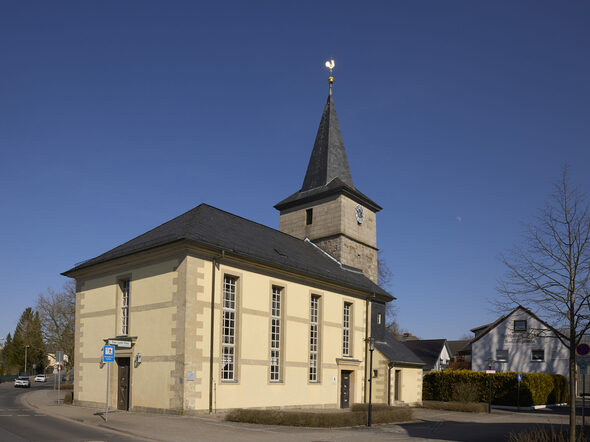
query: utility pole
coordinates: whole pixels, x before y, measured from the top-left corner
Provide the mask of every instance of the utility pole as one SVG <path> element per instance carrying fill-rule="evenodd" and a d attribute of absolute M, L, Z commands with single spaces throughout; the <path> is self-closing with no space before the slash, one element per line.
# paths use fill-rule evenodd
<path fill-rule="evenodd" d="M 27 356 L 28 348 L 30 347 L 29 345 L 25 345 L 25 360 L 24 371 L 25 377 L 27 374 Z"/>

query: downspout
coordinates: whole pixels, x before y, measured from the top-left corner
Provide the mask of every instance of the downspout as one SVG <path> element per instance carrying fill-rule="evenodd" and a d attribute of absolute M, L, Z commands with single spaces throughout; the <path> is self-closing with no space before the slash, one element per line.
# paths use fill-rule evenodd
<path fill-rule="evenodd" d="M 369 309 L 369 297 L 366 300 L 366 313 L 365 336 L 365 340 L 364 338 L 365 346 L 364 369 L 364 378 L 363 399 L 363 403 L 367 403 L 367 371 L 368 349 L 368 340 L 369 318 L 370 314 Z"/>
<path fill-rule="evenodd" d="M 210 308 L 211 312 L 210 317 L 210 352 L 209 357 L 210 361 L 209 366 L 209 413 L 211 414 L 213 410 L 213 357 L 214 335 L 214 309 L 215 287 L 215 271 L 217 262 L 216 258 L 213 258 L 212 263 L 212 274 L 211 295 L 211 299 Z"/>
<path fill-rule="evenodd" d="M 393 361 L 388 364 L 388 406 L 392 405 L 391 404 L 391 371 L 394 365 Z"/>

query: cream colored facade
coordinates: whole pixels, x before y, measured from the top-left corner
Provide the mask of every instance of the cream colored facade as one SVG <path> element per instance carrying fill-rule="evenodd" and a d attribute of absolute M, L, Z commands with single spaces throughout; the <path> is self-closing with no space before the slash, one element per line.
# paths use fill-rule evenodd
<path fill-rule="evenodd" d="M 365 335 L 367 295 L 229 257 L 219 258 L 214 270 L 214 256 L 203 250 L 166 247 L 155 256 L 153 252 L 98 265 L 77 274 L 75 400 L 79 404 L 104 405 L 107 373 L 106 364 L 101 364 L 101 352 L 106 340 L 121 335 L 121 280 L 130 280 L 128 337 L 134 342 L 132 349 L 116 348 L 116 357 L 130 359 L 129 409 L 188 413 L 209 410 L 211 335 L 213 331 L 213 379 L 211 405 L 216 409 L 243 407 L 339 407 L 342 370 L 350 370 L 350 403 L 363 401 Z M 224 274 L 237 278 L 236 381 L 221 380 L 221 300 Z M 281 376 L 278 382 L 270 382 L 270 348 L 271 292 L 273 286 L 283 288 L 283 300 L 281 344 Z M 310 297 L 320 295 L 319 324 L 319 382 L 309 382 Z M 351 350 L 348 358 L 342 354 L 344 302 L 351 304 Z M 117 408 L 118 384 L 117 363 L 110 363 L 110 407 Z M 214 278 L 213 326 L 211 329 L 211 293 Z M 141 354 L 141 363 L 134 363 L 137 354 Z"/>
<path fill-rule="evenodd" d="M 390 361 L 379 351 L 375 348 L 373 358 L 373 372 L 376 377 L 373 377 L 373 390 L 372 394 L 374 402 L 395 405 L 402 403 L 412 405 L 418 405 L 422 403 L 422 391 L 423 369 L 419 367 L 401 364 L 396 365 L 394 364 L 390 365 Z"/>

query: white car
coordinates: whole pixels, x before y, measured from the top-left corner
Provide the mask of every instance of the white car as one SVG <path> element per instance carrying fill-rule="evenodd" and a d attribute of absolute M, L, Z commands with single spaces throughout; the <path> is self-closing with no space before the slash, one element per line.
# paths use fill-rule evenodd
<path fill-rule="evenodd" d="M 20 376 L 15 379 L 15 381 L 14 385 L 17 389 L 18 387 L 25 388 L 30 388 L 31 386 L 29 378 L 24 376 Z"/>
<path fill-rule="evenodd" d="M 34 382 L 45 382 L 47 381 L 46 376 L 45 374 L 39 374 L 34 378 Z"/>

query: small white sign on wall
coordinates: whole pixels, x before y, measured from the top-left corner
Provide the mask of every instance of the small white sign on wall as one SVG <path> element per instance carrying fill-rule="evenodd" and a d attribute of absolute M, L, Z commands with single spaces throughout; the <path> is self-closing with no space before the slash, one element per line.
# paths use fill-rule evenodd
<path fill-rule="evenodd" d="M 186 380 L 189 381 L 194 381 L 195 379 L 195 371 L 191 370 L 189 370 L 188 372 L 187 370 Z"/>

